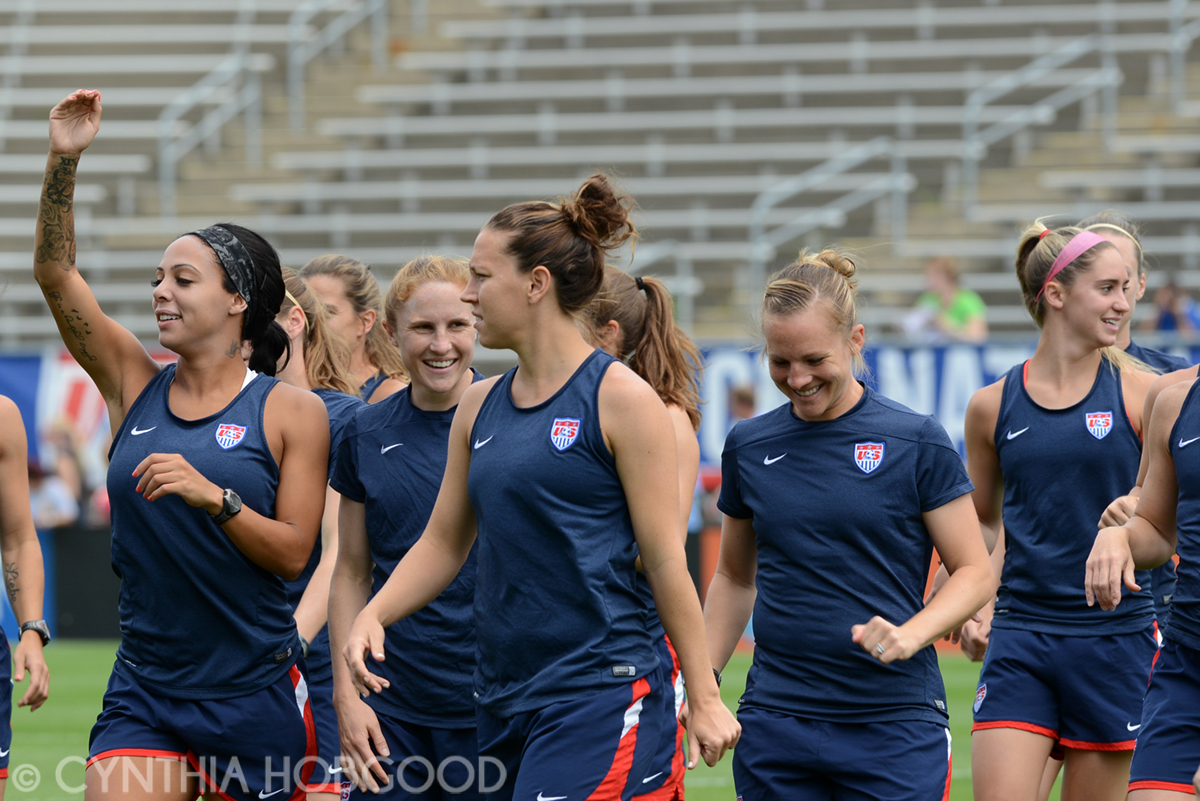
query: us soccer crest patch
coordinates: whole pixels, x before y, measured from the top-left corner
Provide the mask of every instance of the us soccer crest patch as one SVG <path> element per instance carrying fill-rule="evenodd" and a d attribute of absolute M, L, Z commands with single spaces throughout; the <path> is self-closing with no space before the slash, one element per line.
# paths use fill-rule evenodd
<path fill-rule="evenodd" d="M 1112 429 L 1113 423 L 1113 411 L 1106 411 L 1104 412 L 1085 412 L 1085 419 L 1088 430 L 1097 440 L 1102 439 L 1108 435 Z"/>
<path fill-rule="evenodd" d="M 237 445 L 243 440 L 248 427 L 229 424 L 219 424 L 216 431 L 216 439 L 221 448 L 225 449 L 229 449 Z"/>
<path fill-rule="evenodd" d="M 559 451 L 563 451 L 570 447 L 576 440 L 580 430 L 581 420 L 569 418 L 555 418 L 552 425 L 551 434 L 552 443 Z"/>
<path fill-rule="evenodd" d="M 987 686 L 985 682 L 978 687 L 973 706 L 974 713 L 978 713 L 985 698 L 987 693 Z"/>
<path fill-rule="evenodd" d="M 881 463 L 885 453 L 885 444 L 880 442 L 855 443 L 854 450 L 854 458 L 857 465 L 863 472 L 868 474 L 874 471 Z"/>

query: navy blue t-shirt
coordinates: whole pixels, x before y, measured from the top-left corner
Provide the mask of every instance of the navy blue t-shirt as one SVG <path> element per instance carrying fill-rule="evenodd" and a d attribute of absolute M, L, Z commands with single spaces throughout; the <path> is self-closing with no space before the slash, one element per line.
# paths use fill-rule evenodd
<path fill-rule="evenodd" d="M 1096 536 L 1101 515 L 1113 499 L 1127 493 L 1136 481 L 1142 444 L 1127 415 L 1119 373 L 1105 361 L 1099 366 L 1093 387 L 1082 401 L 1063 409 L 1045 409 L 1032 400 L 1024 385 L 1025 364 L 1017 364 L 1006 376 L 994 439 L 1004 481 L 1003 517 L 1006 553 L 992 627 L 1018 629 L 1063 636 L 1090 636 L 1144 631 L 1154 619 L 1148 570 L 1136 573 L 1141 592 L 1131 593 L 1123 587 L 1124 599 L 1114 612 L 1087 606 L 1084 586 L 1086 563 Z"/>
<path fill-rule="evenodd" d="M 361 385 L 359 393 L 361 398 L 364 402 L 369 402 L 371 396 L 388 377 L 385 373 L 379 372 L 367 380 Z"/>
<path fill-rule="evenodd" d="M 796 417 L 789 403 L 759 417 L 739 422 L 728 435 L 723 455 L 719 508 L 730 517 L 752 520 L 757 546 L 754 660 L 741 704 L 812 718 L 843 722 L 923 720 L 944 724 L 947 716 L 944 689 L 934 648 L 927 647 L 908 660 L 884 665 L 851 641 L 851 628 L 877 615 L 900 626 L 922 609 L 933 545 L 921 515 L 973 491 L 961 459 L 943 428 L 930 416 L 921 415 L 864 387 L 863 398 L 850 410 L 835 420 L 809 422 Z"/>
<path fill-rule="evenodd" d="M 481 706 L 500 718 L 587 696 L 641 678 L 658 665 L 646 624 L 646 607 L 635 589 L 637 548 L 625 493 L 599 423 L 598 396 L 602 378 L 616 359 L 596 349 L 556 394 L 534 407 L 518 407 L 511 398 L 511 382 L 517 367 L 505 374 L 490 390 L 473 425 L 468 490 L 477 517 L 479 554 L 475 606 L 479 656 L 475 684 Z"/>
<path fill-rule="evenodd" d="M 1180 558 L 1178 569 L 1178 580 L 1172 601 L 1169 622 L 1165 628 L 1165 637 L 1195 650 L 1200 650 L 1200 440 L 1200 404 L 1197 400 L 1197 389 L 1200 385 L 1198 380 L 1190 388 L 1170 436 L 1169 449 L 1175 465 L 1178 487 L 1177 526 L 1178 531 L 1177 552 Z"/>
<path fill-rule="evenodd" d="M 1150 571 L 1151 581 L 1151 591 L 1153 595 L 1155 611 L 1161 625 L 1166 622 L 1176 585 L 1176 571 L 1174 561 L 1169 559 L 1166 563 Z M 1144 363 L 1165 373 L 1188 368 L 1192 365 L 1187 358 L 1140 346 L 1132 341 L 1125 351 L 1134 356 Z"/>
<path fill-rule="evenodd" d="M 203 476 L 219 486 L 234 489 L 247 509 L 274 518 L 279 469 L 264 434 L 264 406 L 278 380 L 258 374 L 221 412 L 198 420 L 183 420 L 169 410 L 168 393 L 176 368 L 170 364 L 154 377 L 130 407 L 111 445 L 107 485 L 112 515 L 112 566 L 121 581 L 119 611 L 122 640 L 117 652 L 120 666 L 145 688 L 168 697 L 197 700 L 230 698 L 253 693 L 274 683 L 289 670 L 299 653 L 299 643 L 283 580 L 252 562 L 202 508 L 193 507 L 174 494 L 150 503 L 137 493 L 133 470 L 151 453 L 179 453 Z"/>
<path fill-rule="evenodd" d="M 364 504 L 365 522 L 372 560 L 372 596 L 380 590 L 397 565 L 424 532 L 439 491 L 447 459 L 448 439 L 455 410 L 425 411 L 413 406 L 408 387 L 375 404 L 361 408 L 346 427 L 339 450 L 338 466 L 331 485 L 346 498 Z M 472 683 L 476 648 L 473 604 L 477 545 L 452 583 L 431 604 L 386 629 L 384 663 L 370 663 L 371 669 L 386 678 L 392 685 L 381 694 L 372 694 L 366 702 L 383 713 L 415 724 L 445 729 L 475 727 L 475 710 Z"/>
<path fill-rule="evenodd" d="M 366 405 L 360 398 L 330 389 L 317 389 L 313 392 L 325 403 L 330 425 L 330 449 L 328 475 L 332 479 L 337 451 L 345 425 L 357 409 Z M 323 626 L 310 643 L 308 655 L 305 659 L 310 681 L 323 681 L 332 677 L 332 670 L 327 626 Z M 288 603 L 294 613 L 320 561 L 323 548 L 322 538 L 319 533 L 313 551 L 302 573 L 296 580 L 285 582 L 288 594 Z"/>

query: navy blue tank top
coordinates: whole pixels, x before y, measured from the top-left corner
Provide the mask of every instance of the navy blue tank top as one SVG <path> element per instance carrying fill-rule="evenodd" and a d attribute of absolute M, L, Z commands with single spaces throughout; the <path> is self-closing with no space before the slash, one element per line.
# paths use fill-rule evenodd
<path fill-rule="evenodd" d="M 364 504 L 366 530 L 372 559 L 372 597 L 379 591 L 402 559 L 423 533 L 435 503 L 445 469 L 449 434 L 455 410 L 425 411 L 413 406 L 408 387 L 375 404 L 361 409 L 349 423 L 339 449 L 338 466 L 331 486 L 346 498 Z M 409 723 L 443 729 L 474 728 L 476 711 L 472 685 L 476 652 L 474 602 L 477 545 L 454 580 L 431 604 L 386 629 L 384 663 L 370 663 L 371 670 L 386 678 L 391 686 L 379 694 L 373 694 L 365 701 L 374 709 Z"/>
<path fill-rule="evenodd" d="M 1177 552 L 1180 558 L 1178 569 L 1178 580 L 1172 601 L 1169 621 L 1165 628 L 1165 636 L 1192 649 L 1200 650 L 1200 404 L 1197 400 L 1199 381 L 1192 383 L 1170 436 L 1169 449 L 1174 461 L 1178 485 L 1177 527 L 1178 531 Z"/>
<path fill-rule="evenodd" d="M 615 359 L 596 349 L 557 393 L 535 407 L 517 407 L 510 394 L 515 367 L 498 380 L 481 406 L 472 431 L 468 489 L 478 522 L 478 565 L 475 604 L 478 651 L 475 687 L 480 703 L 492 714 L 504 717 L 587 696 L 614 685 L 629 683 L 653 670 L 657 663 L 646 624 L 646 606 L 637 595 L 635 562 L 637 549 L 625 493 L 599 423 L 598 396 L 603 377 Z"/>
<path fill-rule="evenodd" d="M 354 396 L 331 389 L 317 389 L 313 392 L 325 403 L 330 427 L 330 444 L 328 476 L 333 477 L 337 451 L 345 426 L 356 410 L 366 405 L 362 400 Z M 327 626 L 323 626 L 310 643 L 305 662 L 311 683 L 332 678 L 332 669 Z M 289 605 L 294 613 L 320 561 L 323 547 L 322 537 L 319 533 L 312 553 L 302 573 L 296 580 L 285 582 Z"/>
<path fill-rule="evenodd" d="M 851 641 L 851 628 L 878 615 L 899 626 L 921 611 L 934 546 L 921 516 L 971 492 L 973 488 L 959 454 L 940 424 L 864 387 L 862 399 L 841 417 L 823 422 L 798 419 L 789 403 L 763 415 L 737 423 L 728 436 L 722 458 L 722 481 L 718 506 L 728 516 L 752 521 L 757 547 L 754 660 L 741 704 L 816 719 L 858 723 L 923 719 L 946 725 L 946 697 L 934 647 L 926 647 L 909 659 L 884 665 Z"/>
<path fill-rule="evenodd" d="M 369 402 L 371 396 L 388 377 L 385 373 L 380 372 L 370 378 L 361 385 L 359 393 L 361 398 L 364 402 Z"/>
<path fill-rule="evenodd" d="M 1115 612 L 1086 605 L 1084 586 L 1086 563 L 1098 531 L 1098 521 L 1111 500 L 1127 493 L 1136 481 L 1142 444 L 1127 415 L 1119 373 L 1104 360 L 1089 393 L 1080 402 L 1063 409 L 1044 409 L 1031 399 L 1024 384 L 1025 364 L 1016 365 L 1006 376 L 994 438 L 1004 481 L 1003 518 L 1007 551 L 992 626 L 1059 635 L 1089 636 L 1143 631 L 1154 619 L 1148 571 L 1139 571 L 1137 580 L 1144 590 L 1126 594 Z"/>
<path fill-rule="evenodd" d="M 171 364 L 155 376 L 131 406 L 113 441 L 107 485 L 112 515 L 112 565 L 121 582 L 119 613 L 122 636 L 117 665 L 147 689 L 168 697 L 197 700 L 226 698 L 249 694 L 269 686 L 289 670 L 299 653 L 298 639 L 283 580 L 250 561 L 203 509 L 190 506 L 174 494 L 150 503 L 137 493 L 133 469 L 150 453 L 180 453 L 206 479 L 237 492 L 245 507 L 274 518 L 279 469 L 264 434 L 264 406 L 278 380 L 260 375 L 253 378 L 224 410 L 199 420 L 183 420 L 170 411 L 167 394 L 176 370 Z"/>
<path fill-rule="evenodd" d="M 1170 606 L 1176 585 L 1176 571 L 1174 561 L 1169 559 L 1166 563 L 1150 571 L 1151 579 L 1150 586 L 1153 597 L 1156 615 L 1161 625 L 1165 624 L 1170 610 Z M 1161 351 L 1140 346 L 1131 341 L 1130 345 L 1126 348 L 1126 352 L 1148 365 L 1165 373 L 1185 369 L 1191 365 L 1188 359 Z"/>

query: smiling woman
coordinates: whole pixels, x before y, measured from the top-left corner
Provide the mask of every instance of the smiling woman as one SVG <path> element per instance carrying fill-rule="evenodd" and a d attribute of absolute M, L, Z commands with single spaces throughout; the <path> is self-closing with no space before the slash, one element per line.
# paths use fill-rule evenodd
<path fill-rule="evenodd" d="M 76 267 L 72 200 L 77 165 L 98 132 L 102 112 L 99 92 L 79 90 L 60 102 L 50 113 L 50 149 L 36 232 L 35 272 L 67 347 L 104 396 L 114 436 L 107 483 L 112 512 L 112 563 L 121 578 L 120 618 L 123 637 L 101 712 L 92 732 L 86 784 L 87 799 L 189 799 L 218 787 L 240 801 L 292 789 L 293 772 L 268 773 L 270 764 L 298 764 L 311 750 L 312 723 L 297 633 L 282 579 L 299 575 L 312 551 L 322 511 L 329 439 L 326 412 L 319 397 L 271 378 L 287 348 L 287 336 L 275 319 L 285 292 L 278 256 L 266 241 L 239 225 L 216 225 L 179 237 L 167 249 L 153 279 L 152 299 L 161 345 L 179 355 L 177 363 L 161 369 L 133 334 L 105 315 Z M 126 786 L 131 770 L 152 779 L 138 791 Z M 245 339 L 253 346 L 248 370 L 240 355 Z"/>

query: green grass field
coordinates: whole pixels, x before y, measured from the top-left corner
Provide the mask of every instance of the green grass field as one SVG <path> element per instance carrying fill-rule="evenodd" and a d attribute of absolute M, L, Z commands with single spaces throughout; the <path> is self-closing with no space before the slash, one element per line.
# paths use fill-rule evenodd
<path fill-rule="evenodd" d="M 90 729 L 94 722 L 113 662 L 116 642 L 57 641 L 46 651 L 51 673 L 51 696 L 49 702 L 34 714 L 24 709 L 14 711 L 7 799 L 39 799 L 43 801 L 82 800 L 82 783 Z M 942 655 L 941 664 L 948 695 L 954 750 L 955 773 L 951 795 L 952 801 L 967 801 L 972 798 L 970 775 L 970 735 L 971 709 L 980 666 L 958 655 Z M 702 765 L 690 774 L 687 781 L 688 801 L 731 801 L 735 798 L 729 755 L 713 770 Z M 732 709 L 744 689 L 750 657 L 737 653 L 724 674 L 722 696 Z M 24 691 L 20 684 L 14 690 L 15 699 Z M 37 772 L 37 786 L 32 788 L 35 768 Z M 1056 790 L 1051 800 L 1059 798 Z"/>

